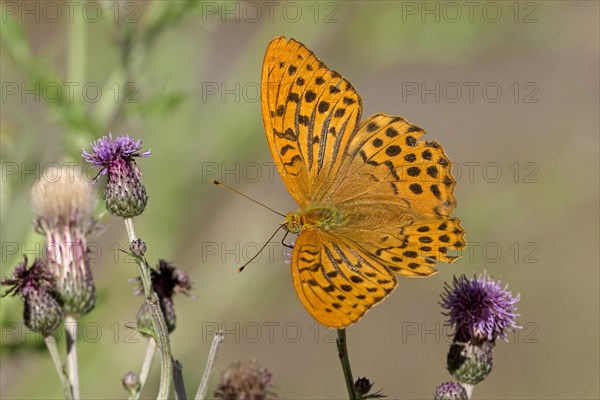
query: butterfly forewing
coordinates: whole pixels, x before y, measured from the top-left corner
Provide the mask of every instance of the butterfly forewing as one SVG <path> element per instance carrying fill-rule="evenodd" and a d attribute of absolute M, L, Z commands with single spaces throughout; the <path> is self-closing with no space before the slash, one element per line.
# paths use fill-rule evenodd
<path fill-rule="evenodd" d="M 284 182 L 290 192 L 301 206 L 315 200 L 316 193 L 326 191 L 337 174 L 359 122 L 362 109 L 361 98 L 349 82 L 334 71 L 329 70 L 312 52 L 299 42 L 280 37 L 273 40 L 267 49 L 263 66 L 261 89 L 261 100 L 263 120 L 267 139 L 274 159 Z"/>
<path fill-rule="evenodd" d="M 351 144 L 348 156 L 350 164 L 343 176 L 338 177 L 334 188 L 330 189 L 332 202 L 339 204 L 350 202 L 360 203 L 367 202 L 371 204 L 394 203 L 414 214 L 446 216 L 450 214 L 456 203 L 453 193 L 455 182 L 451 172 L 451 165 L 441 146 L 435 142 L 418 141 L 425 132 L 420 128 L 407 122 L 404 118 L 382 114 L 377 114 L 370 117 L 362 123 Z"/>

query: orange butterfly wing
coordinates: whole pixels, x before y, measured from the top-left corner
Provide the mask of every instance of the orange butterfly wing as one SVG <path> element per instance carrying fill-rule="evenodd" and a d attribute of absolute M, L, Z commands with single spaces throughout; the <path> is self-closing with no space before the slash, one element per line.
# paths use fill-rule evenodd
<path fill-rule="evenodd" d="M 318 191 L 328 188 L 343 162 L 343 156 L 358 127 L 362 110 L 362 100 L 349 82 L 334 71 L 329 70 L 310 50 L 295 40 L 278 37 L 273 39 L 267 48 L 263 65 L 261 87 L 261 107 L 266 136 L 274 160 L 288 190 L 297 202 L 302 206 L 313 200 Z"/>
<path fill-rule="evenodd" d="M 324 232 L 313 230 L 302 231 L 295 244 L 292 256 L 292 278 L 299 298 L 311 315 L 320 323 L 327 327 L 342 328 L 349 325 L 359 319 L 375 304 L 381 301 L 391 293 L 397 284 L 395 277 L 383 264 L 355 245 L 339 237 L 333 237 Z"/>

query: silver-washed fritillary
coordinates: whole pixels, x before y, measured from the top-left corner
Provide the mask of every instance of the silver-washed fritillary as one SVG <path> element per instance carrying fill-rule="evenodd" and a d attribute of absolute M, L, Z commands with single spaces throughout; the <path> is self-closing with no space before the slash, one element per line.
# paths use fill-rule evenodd
<path fill-rule="evenodd" d="M 433 267 L 439 260 L 450 264 L 458 257 L 447 254 L 450 249 L 460 250 L 466 246 L 460 221 L 449 216 L 457 204 L 453 193 L 456 182 L 451 173 L 451 164 L 441 145 L 434 141 L 419 141 L 425 131 L 402 118 L 381 113 L 370 116 L 361 122 L 362 103 L 361 98 L 349 81 L 336 72 L 329 69 L 307 48 L 296 40 L 277 37 L 268 44 L 263 64 L 261 90 L 261 107 L 266 136 L 275 163 L 287 188 L 301 208 L 286 215 L 285 226 L 289 232 L 299 234 L 292 254 L 291 269 L 294 286 L 303 305 L 318 322 L 328 327 L 343 328 L 357 321 L 373 306 L 379 303 L 393 291 L 397 284 L 395 274 L 414 277 L 426 277 L 437 272 Z"/>

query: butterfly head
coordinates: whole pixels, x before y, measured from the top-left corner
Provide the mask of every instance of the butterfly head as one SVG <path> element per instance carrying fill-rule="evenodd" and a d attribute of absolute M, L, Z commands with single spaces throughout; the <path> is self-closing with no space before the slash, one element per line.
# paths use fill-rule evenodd
<path fill-rule="evenodd" d="M 290 212 L 286 215 L 285 222 L 285 228 L 291 233 L 295 234 L 299 234 L 301 230 L 300 217 L 298 212 L 297 211 L 295 212 Z"/>

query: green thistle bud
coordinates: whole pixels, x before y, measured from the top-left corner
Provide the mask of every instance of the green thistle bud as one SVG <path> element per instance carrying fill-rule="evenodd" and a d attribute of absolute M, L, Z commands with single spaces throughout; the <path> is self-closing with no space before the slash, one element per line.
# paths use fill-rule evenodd
<path fill-rule="evenodd" d="M 24 261 L 19 264 L 14 270 L 12 278 L 8 278 L 2 281 L 1 284 L 11 286 L 4 295 L 21 296 L 24 300 L 24 311 L 23 316 L 25 325 L 33 331 L 41 333 L 45 337 L 50 336 L 58 327 L 63 319 L 63 312 L 60 305 L 53 295 L 54 282 L 53 277 L 42 260 L 36 259 L 30 268 L 27 268 L 27 257 L 24 257 Z"/>
<path fill-rule="evenodd" d="M 63 314 L 62 309 L 54 297 L 47 292 L 43 291 L 35 291 L 26 297 L 25 296 L 23 321 L 27 327 L 33 331 L 41 333 L 45 337 L 50 336 L 59 326 L 63 319 Z"/>
<path fill-rule="evenodd" d="M 146 246 L 144 242 L 140 239 L 136 239 L 130 243 L 129 249 L 132 254 L 138 257 L 143 257 L 146 251 Z"/>
<path fill-rule="evenodd" d="M 144 210 L 146 206 L 148 198 L 145 188 L 139 178 L 140 174 L 134 160 L 127 161 L 119 158 L 112 163 L 109 172 L 108 182 L 105 189 L 105 205 L 107 209 L 112 215 L 125 218 L 134 217 L 140 215 Z"/>
<path fill-rule="evenodd" d="M 144 302 L 140 308 L 136 317 L 136 320 L 138 328 L 143 334 L 153 331 L 152 312 L 150 307 L 147 302 Z M 176 316 L 172 299 L 166 298 L 159 298 L 160 306 L 164 316 L 168 331 L 170 334 L 176 328 Z"/>
<path fill-rule="evenodd" d="M 475 385 L 487 377 L 491 372 L 493 365 L 493 354 L 494 342 L 486 341 L 477 343 L 469 342 L 470 343 L 454 342 L 451 346 L 447 358 L 447 367 L 452 376 L 460 382 L 468 384 Z"/>
<path fill-rule="evenodd" d="M 139 309 L 136 317 L 136 321 L 137 327 L 141 334 L 145 336 L 148 336 L 147 332 L 153 332 L 152 313 L 150 306 L 145 302 L 144 302 Z"/>
<path fill-rule="evenodd" d="M 128 371 L 123 377 L 122 382 L 123 386 L 130 396 L 134 396 L 140 389 L 141 385 L 138 375 L 132 371 Z"/>

